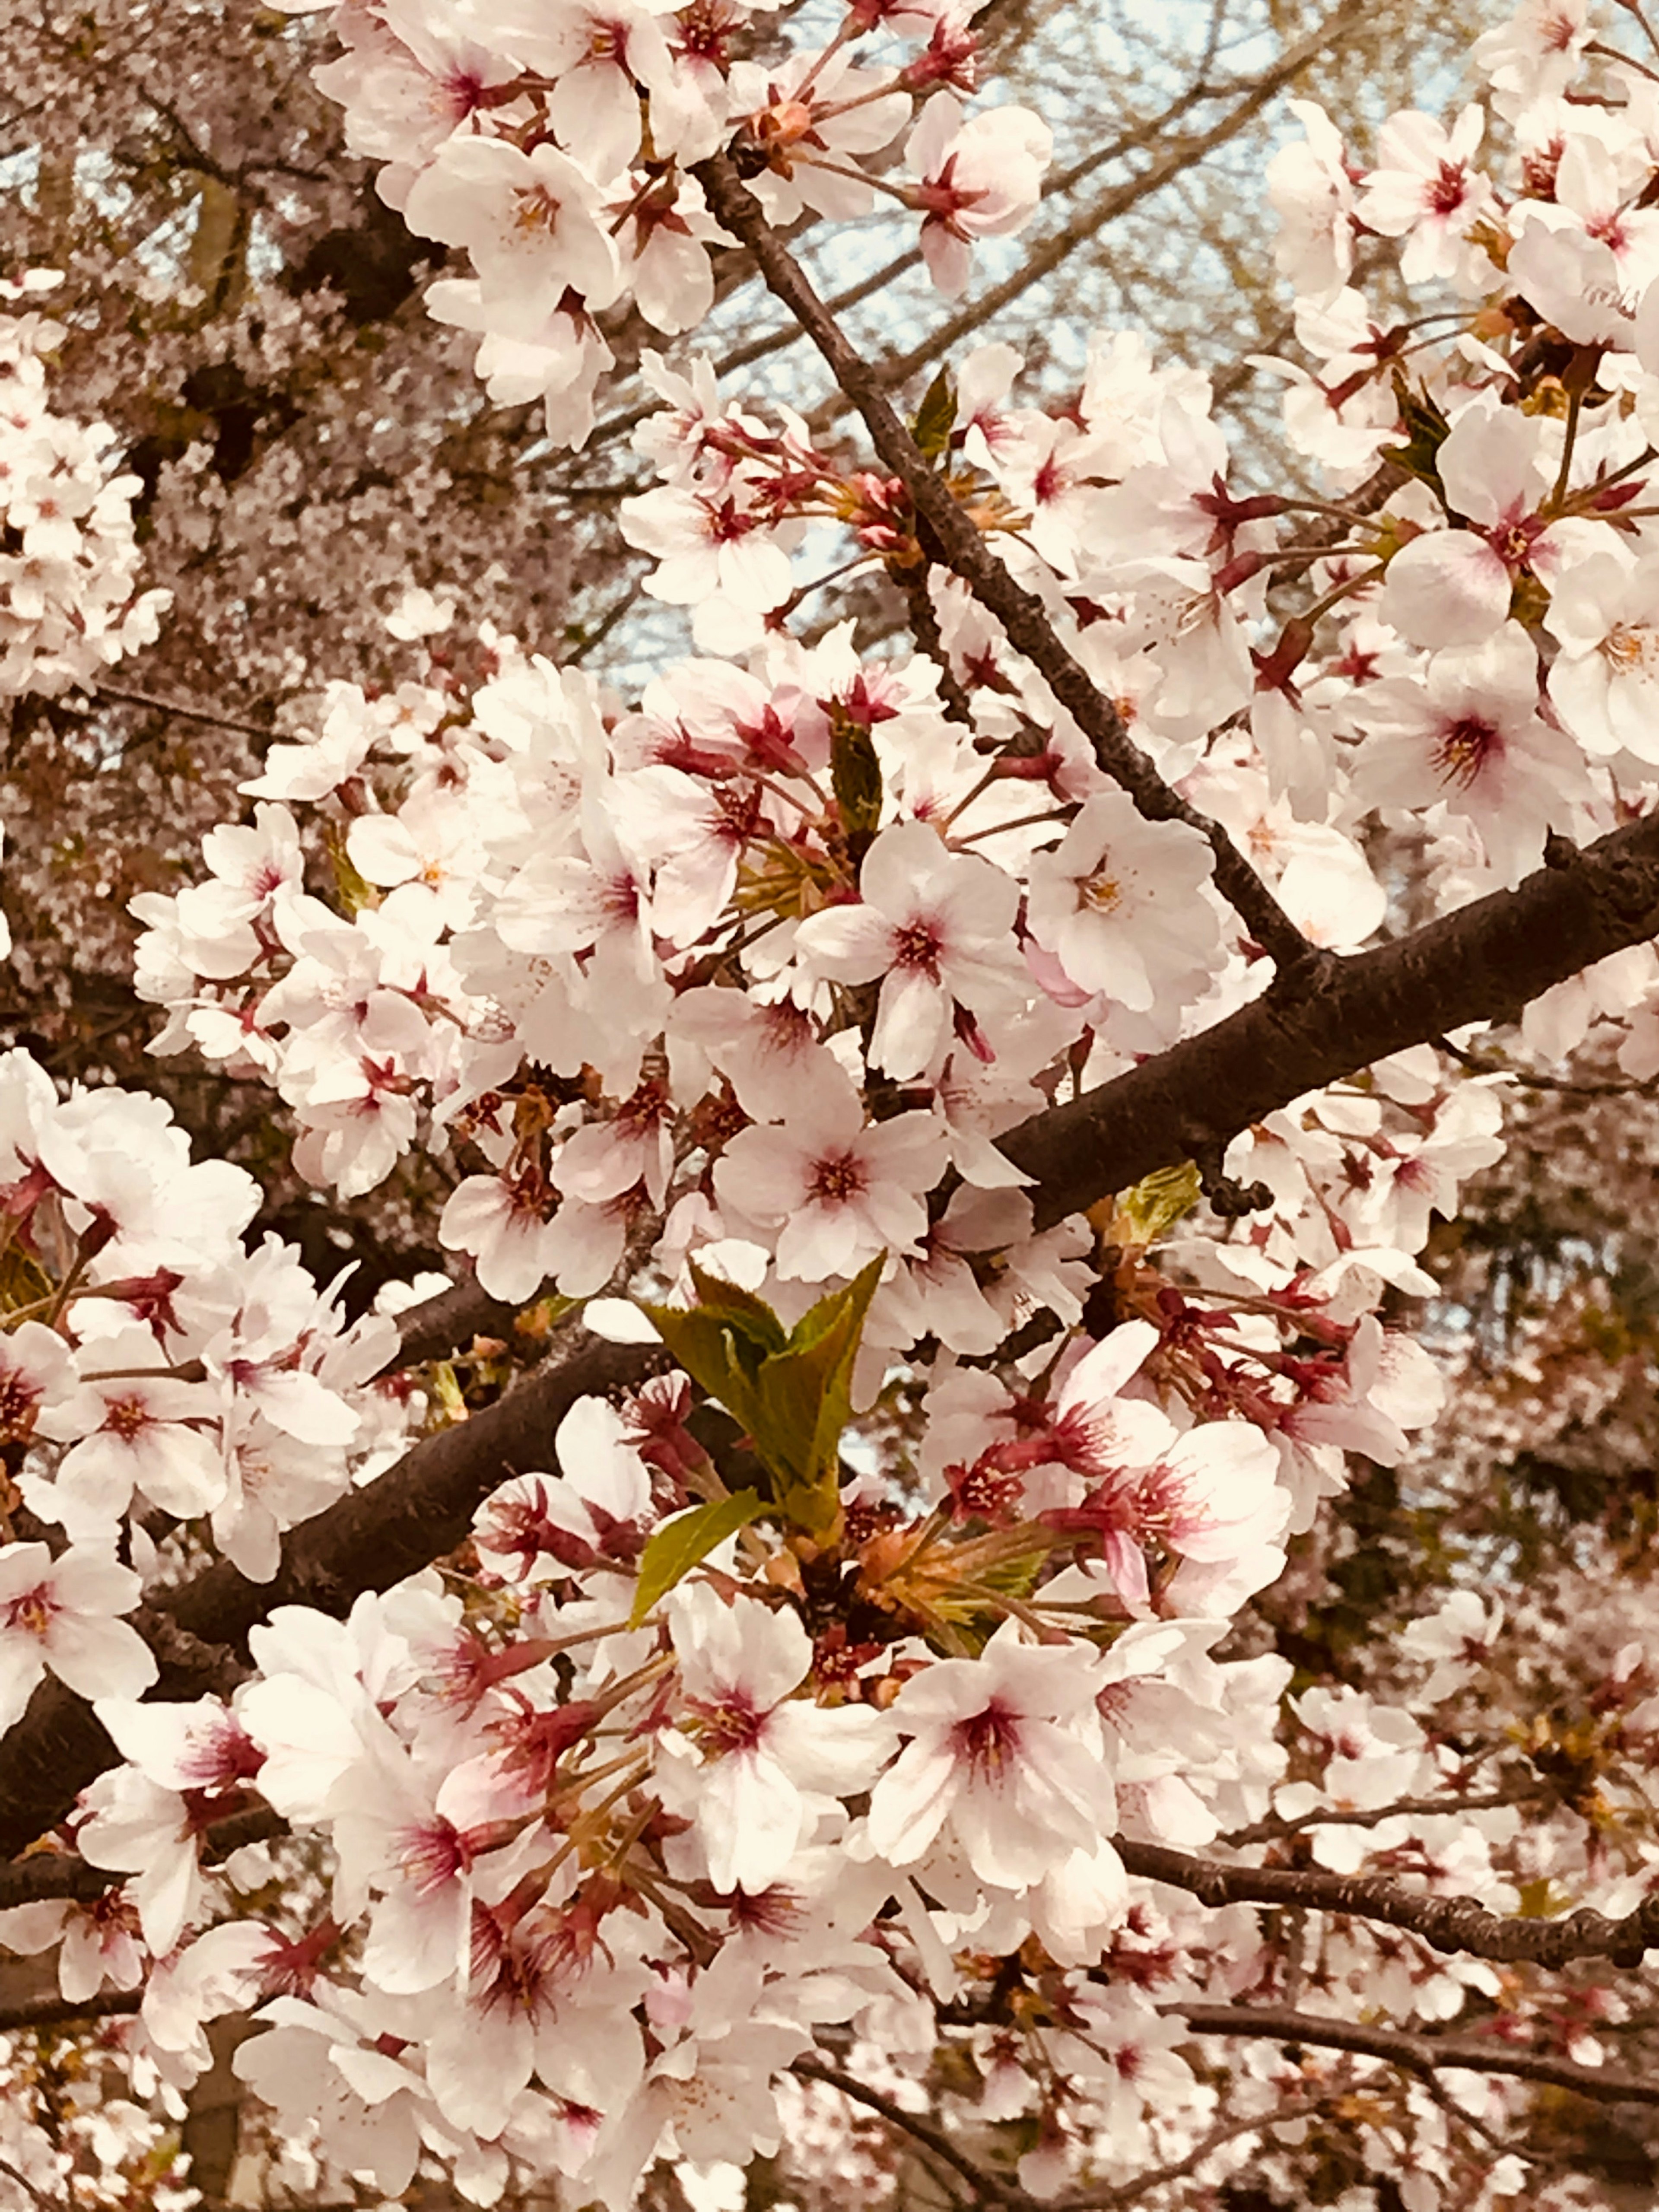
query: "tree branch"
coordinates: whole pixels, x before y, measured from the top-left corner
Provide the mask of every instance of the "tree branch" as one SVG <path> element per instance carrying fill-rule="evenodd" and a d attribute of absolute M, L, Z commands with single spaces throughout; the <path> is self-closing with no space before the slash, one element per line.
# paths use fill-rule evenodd
<path fill-rule="evenodd" d="M 480 1334 L 512 1340 L 517 1316 L 536 1303 L 535 1298 L 515 1303 L 492 1297 L 471 1275 L 397 1316 L 400 1346 L 388 1369 L 445 1358 Z"/>
<path fill-rule="evenodd" d="M 30 1902 L 63 1899 L 87 1904 L 131 1878 L 129 1874 L 94 1865 L 74 1853 L 41 1851 L 0 1865 L 0 1910 Z M 260 1803 L 214 1822 L 203 1838 L 209 1860 L 216 1864 L 245 1844 L 267 1840 L 288 1832 L 286 1821 L 270 1808 Z"/>
<path fill-rule="evenodd" d="M 790 2069 L 796 2076 L 832 2087 L 854 2102 L 861 2103 L 929 2150 L 967 2183 L 979 2203 L 988 2197 L 1007 2205 L 1024 2206 L 1033 2202 L 1019 2186 L 985 2172 L 960 2151 L 942 2130 L 921 2115 L 909 2112 L 888 2097 L 846 2074 L 811 2057 L 794 2060 Z"/>
<path fill-rule="evenodd" d="M 1311 2015 L 1281 2008 L 1177 2003 L 1159 2008 L 1165 2014 L 1182 2018 L 1195 2034 L 1261 2038 L 1329 2048 L 1381 2058 L 1413 2074 L 1426 2075 L 1449 2069 L 1509 2076 L 1565 2088 L 1600 2103 L 1638 2102 L 1659 2105 L 1659 2080 L 1584 2066 L 1469 2037 L 1423 2035 Z"/>
<path fill-rule="evenodd" d="M 1503 1963 L 1531 1963 L 1555 1970 L 1571 1960 L 1606 1957 L 1622 1968 L 1640 1967 L 1646 1950 L 1659 1946 L 1659 1891 L 1619 1920 L 1587 1907 L 1555 1920 L 1495 1915 L 1472 1898 L 1438 1896 L 1411 1891 L 1384 1877 L 1339 1875 L 1317 1870 L 1227 1866 L 1149 1843 L 1119 1838 L 1115 1845 L 1127 1871 L 1183 1890 L 1212 1908 L 1241 1902 L 1308 1908 L 1382 1923 L 1407 1930 L 1441 1953 L 1460 1952 Z"/>
<path fill-rule="evenodd" d="M 1147 2191 L 1191 2174 L 1216 2151 L 1237 2138 L 1305 2118 L 1320 2111 L 1325 2100 L 1322 2098 L 1287 2100 L 1269 2112 L 1224 2123 L 1208 2133 L 1182 2158 L 1162 2167 L 1142 2173 L 1127 2181 L 1100 2190 L 1086 2190 L 1043 2201 L 1043 2212 L 1116 2212 L 1116 2208 L 1131 2206 Z"/>
<path fill-rule="evenodd" d="M 0 2033 L 26 2032 L 80 2023 L 93 2024 L 103 2017 L 130 2015 L 138 2011 L 142 2000 L 143 1990 L 108 1992 L 89 2000 L 45 1998 L 9 2007 L 0 2007 Z"/>
<path fill-rule="evenodd" d="M 1403 1799 L 1376 1808 L 1320 1808 L 1291 1818 L 1273 1815 L 1224 1835 L 1218 1840 L 1231 1848 L 1282 1839 L 1317 1827 L 1340 1826 L 1375 1826 L 1396 1818 L 1472 1814 L 1536 1802 L 1547 1794 L 1534 1784 L 1462 1798 L 1431 1796 Z"/>
<path fill-rule="evenodd" d="M 1649 815 L 1536 872 L 1514 890 L 1494 892 L 1405 937 L 1356 955 L 1331 958 L 1300 991 L 1274 992 L 1069 1103 L 1041 1111 L 997 1141 L 1007 1157 L 1033 1177 L 1037 1225 L 1046 1226 L 1184 1158 L 1222 1152 L 1238 1133 L 1296 1099 L 1395 1054 L 1476 1021 L 1508 1018 L 1542 992 L 1611 954 L 1659 934 L 1659 815 Z"/>
<path fill-rule="evenodd" d="M 915 512 L 923 550 L 951 568 L 1001 623 L 1012 646 L 1039 671 L 1056 698 L 1089 738 L 1102 769 L 1125 789 L 1147 819 L 1183 822 L 1204 835 L 1213 850 L 1215 884 L 1285 975 L 1317 972 L 1325 958 L 1300 933 L 1220 825 L 1202 816 L 1168 786 L 1132 739 L 1118 712 L 1061 643 L 1038 596 L 1019 586 L 925 458 L 886 398 L 881 376 L 853 349 L 726 155 L 722 152 L 696 166 L 695 171 L 717 220 L 751 250 L 770 290 L 793 313 L 861 416 L 878 455 L 905 486 Z"/>

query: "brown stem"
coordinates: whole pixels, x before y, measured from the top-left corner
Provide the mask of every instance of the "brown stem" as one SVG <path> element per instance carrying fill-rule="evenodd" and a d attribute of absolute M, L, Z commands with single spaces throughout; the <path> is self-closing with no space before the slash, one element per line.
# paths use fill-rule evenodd
<path fill-rule="evenodd" d="M 1214 1909 L 1238 1902 L 1304 1907 L 1392 1925 L 1411 1932 L 1439 1953 L 1459 1952 L 1504 1963 L 1530 1963 L 1553 1969 L 1580 1958 L 1607 1958 L 1621 1968 L 1640 1967 L 1646 1949 L 1659 1947 L 1659 1893 L 1620 1918 L 1612 1919 L 1589 1907 L 1553 1920 L 1496 1915 L 1468 1896 L 1443 1897 L 1411 1891 L 1384 1877 L 1340 1875 L 1316 1870 L 1229 1866 L 1145 1842 L 1119 1839 L 1116 1848 L 1128 1872 L 1182 1889 Z"/>
<path fill-rule="evenodd" d="M 1273 2008 L 1178 2003 L 1159 2008 L 1164 2014 L 1180 2017 L 1195 2034 L 1257 2038 L 1325 2047 L 1382 2058 L 1411 2073 L 1424 2075 L 1447 2069 L 1504 2075 L 1568 2089 L 1597 2102 L 1659 2104 L 1659 2080 L 1583 2066 L 1474 2038 L 1416 2034 Z"/>
<path fill-rule="evenodd" d="M 966 2182 L 980 2203 L 988 2199 L 1016 2206 L 1025 2206 L 1032 2202 L 1018 2185 L 983 2171 L 961 2152 L 943 2130 L 923 2116 L 906 2110 L 894 2100 L 849 2075 L 814 2058 L 804 2057 L 793 2061 L 790 2070 L 799 2078 L 816 2081 L 835 2089 L 851 2100 L 866 2106 L 925 2147 Z"/>
<path fill-rule="evenodd" d="M 1037 1225 L 1047 1226 L 1139 1181 L 1154 1170 L 1225 1148 L 1240 1132 L 1293 1100 L 1405 1049 L 1480 1020 L 1511 1018 L 1531 999 L 1607 956 L 1659 934 L 1659 815 L 1647 815 L 1579 851 L 1553 846 L 1549 862 L 1514 890 L 1492 893 L 1407 936 L 1357 955 L 1334 958 L 1297 989 L 1273 993 L 1070 1103 L 1040 1112 L 998 1140 L 1000 1150 L 1034 1179 Z"/>
<path fill-rule="evenodd" d="M 848 341 L 727 155 L 722 152 L 697 165 L 695 171 L 717 221 L 750 249 L 770 290 L 793 313 L 863 420 L 878 454 L 906 487 L 925 551 L 952 569 L 1001 623 L 1012 646 L 1040 672 L 1055 697 L 1088 737 L 1102 769 L 1126 790 L 1149 820 L 1182 822 L 1202 833 L 1212 848 L 1216 885 L 1285 975 L 1317 973 L 1326 957 L 1305 939 L 1221 827 L 1200 814 L 1168 786 L 1132 740 L 1119 714 L 1060 641 L 1040 599 L 1017 582 L 927 461 L 885 395 L 880 377 Z"/>

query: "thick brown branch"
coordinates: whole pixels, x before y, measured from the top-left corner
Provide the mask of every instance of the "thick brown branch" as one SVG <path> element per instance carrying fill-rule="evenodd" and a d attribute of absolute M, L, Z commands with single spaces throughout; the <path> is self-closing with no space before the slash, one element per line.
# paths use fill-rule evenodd
<path fill-rule="evenodd" d="M 1017 582 L 922 454 L 884 393 L 882 378 L 848 341 L 726 154 L 720 154 L 696 167 L 711 209 L 724 227 L 751 250 L 770 290 L 793 312 L 860 416 L 879 456 L 904 485 L 914 508 L 925 550 L 950 567 L 1002 624 L 1012 646 L 1039 671 L 1056 698 L 1088 738 L 1101 766 L 1151 820 L 1180 820 L 1201 831 L 1213 849 L 1215 883 L 1255 938 L 1285 971 L 1316 971 L 1322 958 L 1283 912 L 1273 896 L 1220 827 L 1200 815 L 1166 784 L 1130 737 L 1119 714 L 1061 643 L 1039 598 Z"/>
<path fill-rule="evenodd" d="M 103 2017 L 129 2015 L 138 2011 L 142 2000 L 142 1989 L 127 1991 L 108 1991 L 91 2000 L 74 2001 L 60 1998 L 44 1998 L 0 2008 L 0 2033 L 9 2033 L 79 2024 L 93 2027 Z"/>
<path fill-rule="evenodd" d="M 1599 2102 L 1659 2104 L 1659 2081 L 1589 2067 L 1475 2038 L 1417 2034 L 1308 2014 L 1285 2008 L 1179 2003 L 1160 2008 L 1182 2018 L 1195 2034 L 1262 2038 L 1376 2057 L 1419 2075 L 1451 2069 L 1515 2077 L 1567 2089 Z"/>
<path fill-rule="evenodd" d="M 517 1314 L 533 1300 L 514 1304 L 492 1297 L 474 1278 L 469 1278 L 405 1310 L 397 1317 L 400 1344 L 393 1365 L 412 1365 L 445 1358 L 480 1334 L 511 1340 Z"/>
<path fill-rule="evenodd" d="M 1144 1842 L 1119 1839 L 1117 1848 L 1128 1872 L 1182 1889 L 1212 1908 L 1242 1902 L 1306 1908 L 1382 1923 L 1409 1931 L 1441 1953 L 1461 1952 L 1503 1963 L 1532 1963 L 1553 1970 L 1577 1958 L 1607 1958 L 1620 1967 L 1639 1967 L 1647 1949 L 1659 1947 L 1659 1893 L 1618 1920 L 1587 1907 L 1556 1920 L 1496 1915 L 1469 1897 L 1442 1897 L 1412 1891 L 1385 1877 L 1340 1875 L 1316 1870 L 1229 1866 Z"/>
<path fill-rule="evenodd" d="M 1647 816 L 1538 871 L 1513 891 L 1498 891 L 1390 944 L 1330 962 L 1300 989 L 1275 992 L 1074 1101 L 1038 1114 L 999 1140 L 1001 1150 L 1034 1178 L 1038 1224 L 1047 1225 L 1133 1184 L 1157 1168 L 1218 1153 L 1244 1128 L 1309 1092 L 1474 1021 L 1509 1018 L 1544 991 L 1611 954 L 1659 934 L 1659 816 Z"/>
<path fill-rule="evenodd" d="M 1218 1151 L 1251 1121 L 1382 1056 L 1478 1019 L 1498 1017 L 1608 954 L 1659 933 L 1659 817 L 1646 817 L 1401 941 L 1332 963 L 1301 995 L 1261 1000 L 1075 1102 L 1035 1116 L 1003 1139 L 1003 1150 L 1036 1178 L 1038 1219 L 1052 1222 L 1183 1158 Z M 547 1364 L 494 1408 L 416 1447 L 395 1469 L 289 1534 L 276 1581 L 261 1587 L 222 1565 L 209 1570 L 144 1620 L 164 1658 L 161 1695 L 185 1698 L 227 1683 L 227 1653 L 274 1604 L 301 1601 L 343 1613 L 361 1589 L 383 1589 L 454 1546 L 482 1498 L 509 1473 L 546 1464 L 552 1428 L 575 1396 L 638 1381 L 654 1364 L 651 1355 L 597 1342 L 571 1322 Z M 113 1749 L 86 1706 L 55 1683 L 45 1686 L 0 1749 L 0 1853 L 15 1853 L 61 1819 L 80 1789 L 113 1759 Z M 1575 1945 L 1562 1923 L 1524 1923 L 1524 1948 L 1502 1956 L 1614 1955 L 1635 1944 L 1635 1932 Z M 1214 1880 L 1249 1878 L 1221 1868 Z M 1304 1893 L 1268 1901 L 1310 1902 Z"/>

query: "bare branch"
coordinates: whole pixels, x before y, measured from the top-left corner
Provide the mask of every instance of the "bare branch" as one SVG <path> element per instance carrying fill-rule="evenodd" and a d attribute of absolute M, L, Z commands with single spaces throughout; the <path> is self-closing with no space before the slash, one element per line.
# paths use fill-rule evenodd
<path fill-rule="evenodd" d="M 989 2200 L 1022 2207 L 1033 2202 L 1023 2189 L 981 2169 L 959 2150 L 943 2130 L 922 2116 L 908 2111 L 890 2098 L 844 2073 L 812 2058 L 802 2057 L 793 2062 L 790 2070 L 800 2078 L 822 2083 L 873 2111 L 933 2153 L 969 2185 L 978 2202 Z"/>
<path fill-rule="evenodd" d="M 180 702 L 166 700 L 99 683 L 90 688 L 89 695 L 94 701 L 110 701 L 134 706 L 217 727 L 254 738 L 265 747 L 283 738 L 284 732 L 234 717 L 216 709 L 211 709 Z"/>
<path fill-rule="evenodd" d="M 1659 2105 L 1659 2080 L 1584 2066 L 1474 2038 L 1417 2034 L 1272 2008 L 1179 2003 L 1159 2008 L 1167 2014 L 1181 2017 L 1196 2034 L 1262 2038 L 1376 2057 L 1418 2075 L 1452 2069 L 1513 2077 L 1563 2088 L 1601 2103 L 1638 2102 Z"/>
<path fill-rule="evenodd" d="M 1468 1897 L 1443 1897 L 1413 1892 L 1385 1877 L 1340 1875 L 1317 1870 L 1227 1866 L 1149 1843 L 1119 1838 L 1116 1846 L 1127 1870 L 1193 1894 L 1212 1908 L 1241 1902 L 1307 1908 L 1387 1923 L 1407 1930 L 1441 1953 L 1460 1952 L 1503 1963 L 1534 1963 L 1553 1970 L 1574 1959 L 1607 1958 L 1622 1968 L 1639 1967 L 1648 1948 L 1659 1947 L 1659 1892 L 1620 1920 L 1586 1907 L 1558 1919 L 1499 1916 Z"/>
<path fill-rule="evenodd" d="M 511 1340 L 518 1315 L 537 1302 L 535 1298 L 514 1303 L 492 1297 L 472 1276 L 454 1283 L 447 1289 L 406 1310 L 397 1316 L 400 1347 L 388 1368 L 443 1358 L 481 1334 Z"/>
<path fill-rule="evenodd" d="M 1469 1051 L 1441 1036 L 1431 1040 L 1436 1047 L 1470 1073 L 1503 1077 L 1523 1089 L 1593 1098 L 1625 1096 L 1651 1097 L 1659 1092 L 1659 1079 L 1633 1079 L 1578 1080 L 1559 1078 L 1548 1073 L 1514 1066 L 1495 1056 Z"/>

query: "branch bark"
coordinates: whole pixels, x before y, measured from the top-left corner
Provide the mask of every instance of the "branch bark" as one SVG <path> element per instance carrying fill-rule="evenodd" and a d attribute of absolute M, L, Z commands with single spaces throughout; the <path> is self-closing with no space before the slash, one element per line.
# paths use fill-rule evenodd
<path fill-rule="evenodd" d="M 1659 934 L 1659 816 L 1646 816 L 1577 851 L 1553 848 L 1553 860 L 1511 891 L 1495 892 L 1395 941 L 1356 955 L 1332 958 L 1299 989 L 1272 992 L 1218 1024 L 1065 1105 L 1040 1112 L 998 1140 L 1001 1150 L 1032 1177 L 1037 1225 L 1047 1226 L 1138 1182 L 1154 1169 L 1221 1152 L 1239 1132 L 1306 1093 L 1474 1021 L 1513 1018 L 1528 1000 L 1611 954 Z"/>
<path fill-rule="evenodd" d="M 1589 2067 L 1474 2038 L 1417 2034 L 1308 2014 L 1282 2008 L 1179 2003 L 1160 2008 L 1167 2014 L 1179 2016 L 1195 2034 L 1271 2039 L 1380 2057 L 1409 2072 L 1423 2075 L 1449 2069 L 1510 2076 L 1567 2089 L 1597 2102 L 1659 2104 L 1659 2080 Z"/>
<path fill-rule="evenodd" d="M 1148 1843 L 1118 1838 L 1116 1847 L 1127 1871 L 1183 1890 L 1212 1909 L 1239 1902 L 1306 1908 L 1386 1923 L 1407 1930 L 1441 1953 L 1459 1952 L 1502 1963 L 1530 1963 L 1554 1970 L 1576 1959 L 1607 1958 L 1620 1968 L 1639 1967 L 1648 1948 L 1659 1948 L 1659 1892 L 1623 1917 L 1613 1920 L 1589 1907 L 1552 1920 L 1493 1914 L 1473 1898 L 1437 1896 L 1411 1891 L 1384 1877 L 1338 1875 L 1316 1870 L 1229 1866 Z"/>

